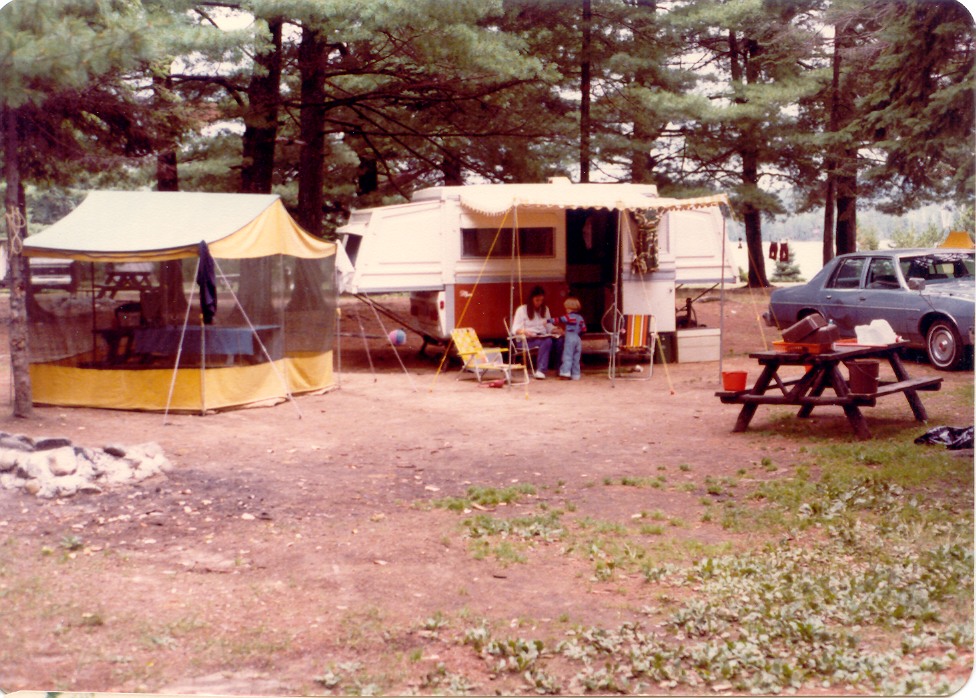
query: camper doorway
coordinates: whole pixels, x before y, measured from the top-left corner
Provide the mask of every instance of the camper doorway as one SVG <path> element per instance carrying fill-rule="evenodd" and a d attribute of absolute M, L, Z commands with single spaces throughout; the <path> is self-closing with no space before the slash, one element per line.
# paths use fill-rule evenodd
<path fill-rule="evenodd" d="M 570 294 L 578 298 L 582 305 L 582 312 L 589 328 L 601 328 L 601 320 L 614 303 L 613 287 L 617 280 L 617 256 L 619 211 L 602 209 L 571 209 L 566 211 L 566 233 L 567 255 L 566 278 Z M 562 306 L 550 309 L 555 314 L 563 314 Z"/>

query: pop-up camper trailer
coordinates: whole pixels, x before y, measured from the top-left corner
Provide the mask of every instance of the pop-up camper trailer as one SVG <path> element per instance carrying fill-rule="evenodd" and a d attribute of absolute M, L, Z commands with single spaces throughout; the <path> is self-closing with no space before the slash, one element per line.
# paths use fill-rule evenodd
<path fill-rule="evenodd" d="M 716 284 L 736 280 L 727 247 L 723 210 L 729 203 L 724 195 L 682 200 L 659 197 L 654 185 L 616 184 L 573 184 L 564 179 L 543 184 L 497 184 L 433 187 L 416 192 L 409 203 L 354 211 L 338 234 L 355 269 L 346 289 L 360 295 L 408 291 L 411 295 L 411 326 L 430 340 L 445 341 L 455 326 L 472 326 L 481 337 L 502 338 L 513 308 L 524 302 L 531 286 L 542 285 L 553 312 L 562 312 L 562 300 L 569 294 L 579 297 L 589 327 L 606 327 L 606 318 L 616 306 L 623 315 L 654 314 L 658 332 L 675 331 L 675 288 L 681 284 Z"/>
<path fill-rule="evenodd" d="M 335 275 L 336 245 L 310 236 L 293 221 L 276 195 L 163 192 L 100 191 L 91 193 L 75 210 L 45 230 L 25 240 L 24 255 L 73 260 L 79 282 L 72 288 L 47 288 L 32 293 L 28 308 L 28 341 L 34 402 L 45 404 L 143 410 L 203 411 L 286 399 L 293 395 L 334 386 L 332 365 L 336 300 Z M 213 262 L 212 286 L 201 277 L 202 259 Z M 202 285 L 212 294 L 205 309 L 199 302 Z"/>

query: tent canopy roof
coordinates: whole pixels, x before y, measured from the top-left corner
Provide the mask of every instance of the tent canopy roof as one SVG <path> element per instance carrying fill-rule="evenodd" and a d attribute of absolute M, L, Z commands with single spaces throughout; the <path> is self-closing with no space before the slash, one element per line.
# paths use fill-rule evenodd
<path fill-rule="evenodd" d="M 952 231 L 948 233 L 946 239 L 938 246 L 948 248 L 972 249 L 974 244 L 968 233 L 964 231 Z"/>
<path fill-rule="evenodd" d="M 327 257 L 336 252 L 335 244 L 317 239 L 302 230 L 286 211 L 278 195 L 180 192 L 92 191 L 75 210 L 43 231 L 26 239 L 24 245 L 24 255 L 67 258 L 86 261 L 117 261 L 130 260 L 163 261 L 197 256 L 199 241 L 206 241 L 214 257 L 228 259 L 251 258 L 282 254 L 303 258 Z"/>

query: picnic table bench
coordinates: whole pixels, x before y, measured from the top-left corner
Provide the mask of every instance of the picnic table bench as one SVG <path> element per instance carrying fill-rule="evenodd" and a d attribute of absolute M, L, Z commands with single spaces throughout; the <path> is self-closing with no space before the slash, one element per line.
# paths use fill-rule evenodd
<path fill-rule="evenodd" d="M 797 418 L 808 418 L 816 406 L 841 406 L 857 438 L 870 440 L 871 434 L 860 407 L 874 407 L 878 398 L 899 393 L 904 395 L 917 421 L 927 421 L 927 414 L 917 391 L 936 391 L 941 388 L 942 377 L 911 379 L 899 355 L 899 350 L 907 343 L 898 343 L 876 346 L 853 345 L 845 346 L 835 344 L 832 349 L 817 354 L 804 351 L 762 351 L 749 354 L 764 368 L 752 388 L 735 391 L 723 390 L 715 393 L 724 404 L 742 404 L 733 432 L 746 431 L 759 405 L 779 405 L 798 406 Z M 841 370 L 839 365 L 857 359 L 873 359 L 886 360 L 897 380 L 879 380 L 872 392 L 852 392 L 850 383 Z M 806 371 L 800 378 L 784 379 L 779 373 L 783 366 L 806 366 Z M 829 387 L 833 394 L 824 394 Z"/>
<path fill-rule="evenodd" d="M 145 263 L 130 263 L 117 265 L 105 273 L 104 283 L 96 284 L 98 291 L 97 297 L 101 298 L 108 297 L 114 299 L 118 292 L 127 290 L 138 291 L 144 291 L 152 288 L 152 265 Z"/>

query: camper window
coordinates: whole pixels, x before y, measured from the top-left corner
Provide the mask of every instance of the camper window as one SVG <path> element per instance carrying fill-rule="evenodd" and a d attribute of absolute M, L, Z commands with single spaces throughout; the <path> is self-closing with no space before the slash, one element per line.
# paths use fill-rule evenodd
<path fill-rule="evenodd" d="M 483 258 L 492 255 L 510 255 L 512 251 L 512 228 L 499 230 L 494 228 L 462 228 L 462 256 L 466 258 L 479 257 Z M 554 229 L 550 227 L 519 227 L 518 232 L 518 253 L 523 256 L 551 257 L 554 253 Z"/>

